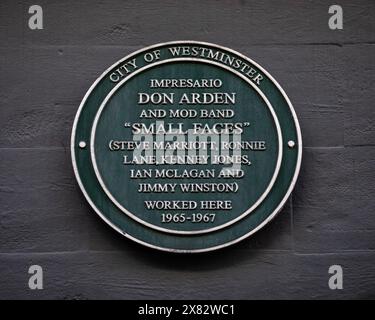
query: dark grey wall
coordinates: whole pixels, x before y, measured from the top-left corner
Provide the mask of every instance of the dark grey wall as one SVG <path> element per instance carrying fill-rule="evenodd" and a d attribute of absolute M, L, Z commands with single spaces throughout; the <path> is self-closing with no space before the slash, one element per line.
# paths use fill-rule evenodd
<path fill-rule="evenodd" d="M 302 1 L 291 0 L 275 1 L 163 1 L 122 1 L 118 0 L 100 1 L 27 1 L 1 0 L 0 11 L 0 298 L 56 298 L 60 299 L 113 298 L 137 299 L 142 298 L 205 298 L 256 298 L 375 298 L 375 107 L 374 102 L 375 60 L 375 4 L 374 0 Z M 120 236 L 101 221 L 85 201 L 74 178 L 70 159 L 69 142 L 72 123 L 80 101 L 91 84 L 107 67 L 122 57 L 144 46 L 169 40 L 203 40 L 230 47 L 247 55 L 265 67 L 285 89 L 296 109 L 303 131 L 304 147 L 302 168 L 299 180 L 288 204 L 272 223 L 254 236 L 233 247 L 212 253 L 186 256 L 166 254 L 142 247 Z M 328 28 L 328 6 L 336 3 L 342 5 L 344 12 L 344 30 L 333 31 Z M 28 6 L 39 3 L 44 10 L 44 30 L 31 31 L 28 27 Z M 44 289 L 31 291 L 28 287 L 28 269 L 31 264 L 42 265 L 44 272 Z M 328 286 L 328 267 L 335 263 L 344 268 L 344 289 L 332 291 Z"/>

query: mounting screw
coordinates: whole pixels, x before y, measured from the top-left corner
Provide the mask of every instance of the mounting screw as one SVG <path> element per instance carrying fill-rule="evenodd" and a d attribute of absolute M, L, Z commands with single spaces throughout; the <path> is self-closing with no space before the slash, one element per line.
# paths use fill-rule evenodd
<path fill-rule="evenodd" d="M 79 147 L 83 149 L 86 147 L 86 142 L 84 141 L 80 141 L 79 143 Z"/>
<path fill-rule="evenodd" d="M 291 141 L 288 141 L 288 147 L 290 148 L 294 148 L 295 146 L 295 142 L 293 140 L 289 140 Z"/>

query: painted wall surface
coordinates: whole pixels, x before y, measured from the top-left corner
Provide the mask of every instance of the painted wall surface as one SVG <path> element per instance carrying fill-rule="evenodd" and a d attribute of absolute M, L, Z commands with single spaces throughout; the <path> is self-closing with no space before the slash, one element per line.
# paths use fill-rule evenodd
<path fill-rule="evenodd" d="M 292 0 L 272 1 L 176 1 L 115 0 L 101 1 L 25 1 L 1 0 L 0 5 L 0 299 L 202 299 L 375 298 L 375 292 L 375 95 L 373 87 L 375 80 L 375 2 L 371 0 L 309 1 Z M 74 117 L 80 102 L 88 88 L 105 69 L 124 56 L 144 46 L 172 40 L 193 40 L 206 41 L 229 47 L 243 53 L 263 66 L 282 86 L 293 103 L 301 125 L 304 145 L 302 168 L 296 187 L 287 205 L 275 220 L 254 236 L 230 248 L 208 254 L 186 255 L 167 254 L 142 247 L 122 237 L 100 220 L 84 199 L 74 177 L 70 155 L 70 135 Z M 44 30 L 30 30 L 28 26 L 28 7 L 34 4 L 41 5 L 44 15 Z M 344 30 L 330 30 L 328 8 L 333 4 L 340 4 L 344 11 Z M 41 265 L 44 273 L 44 290 L 30 290 L 28 268 L 34 264 Z M 340 265 L 343 269 L 343 290 L 331 290 L 328 285 L 330 265 Z"/>

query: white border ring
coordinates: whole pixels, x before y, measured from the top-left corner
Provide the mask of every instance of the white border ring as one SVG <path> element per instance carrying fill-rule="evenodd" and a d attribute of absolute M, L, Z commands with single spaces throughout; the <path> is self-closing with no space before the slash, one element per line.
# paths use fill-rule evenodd
<path fill-rule="evenodd" d="M 280 211 L 286 202 L 292 192 L 297 181 L 301 166 L 302 158 L 302 138 L 300 126 L 294 109 L 288 97 L 285 92 L 275 79 L 261 66 L 246 56 L 232 49 L 222 46 L 206 42 L 190 40 L 174 41 L 162 43 L 158 43 L 147 47 L 142 48 L 126 56 L 113 64 L 103 72 L 89 88 L 80 104 L 73 123 L 71 139 L 71 156 L 74 173 L 81 191 L 90 205 L 98 215 L 102 219 L 112 228 L 127 238 L 137 243 L 150 248 L 162 251 L 178 253 L 199 253 L 212 251 L 227 247 L 237 243 L 249 237 L 261 229 L 271 221 Z M 172 45 L 178 45 L 181 44 L 190 44 L 203 45 L 221 49 L 234 54 L 253 65 L 261 71 L 276 87 L 282 95 L 286 102 L 293 117 L 297 138 L 296 144 L 298 147 L 298 151 L 294 174 L 286 193 L 272 213 L 255 228 L 243 235 L 230 241 L 214 246 L 198 249 L 179 249 L 168 247 L 163 247 L 146 242 L 125 232 L 105 216 L 96 206 L 86 191 L 79 174 L 75 155 L 76 143 L 76 131 L 79 119 L 86 102 L 91 93 L 100 81 L 114 68 L 119 64 L 145 51 L 163 46 Z"/>

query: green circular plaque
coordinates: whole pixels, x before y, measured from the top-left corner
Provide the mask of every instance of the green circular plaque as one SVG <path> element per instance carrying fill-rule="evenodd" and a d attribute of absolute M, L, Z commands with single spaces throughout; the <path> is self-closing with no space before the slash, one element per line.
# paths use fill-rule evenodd
<path fill-rule="evenodd" d="M 85 95 L 75 118 L 71 141 L 72 162 L 77 180 L 87 200 L 100 217 L 116 230 L 134 241 L 156 249 L 177 252 L 200 252 L 218 249 L 240 241 L 260 229 L 278 213 L 289 197 L 298 176 L 302 154 L 302 142 L 298 121 L 290 101 L 279 85 L 264 69 L 248 58 L 230 49 L 208 43 L 189 41 L 180 41 L 159 44 L 139 50 L 114 64 L 100 76 Z"/>

